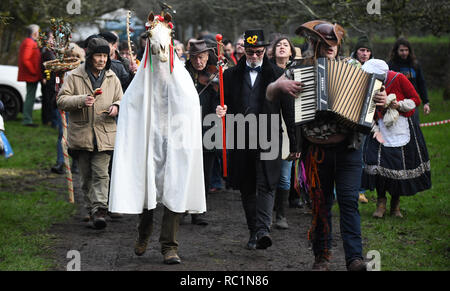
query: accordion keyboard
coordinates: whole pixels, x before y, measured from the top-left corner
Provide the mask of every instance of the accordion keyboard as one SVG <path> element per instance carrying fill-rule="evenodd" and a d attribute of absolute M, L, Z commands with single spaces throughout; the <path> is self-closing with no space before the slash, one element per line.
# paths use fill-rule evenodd
<path fill-rule="evenodd" d="M 313 120 L 315 118 L 316 108 L 316 101 L 317 97 L 316 93 L 315 70 L 315 66 L 309 66 L 307 67 L 297 68 L 293 70 L 294 80 L 304 83 L 303 91 L 298 94 L 298 98 L 295 99 L 295 123 L 302 123 Z"/>

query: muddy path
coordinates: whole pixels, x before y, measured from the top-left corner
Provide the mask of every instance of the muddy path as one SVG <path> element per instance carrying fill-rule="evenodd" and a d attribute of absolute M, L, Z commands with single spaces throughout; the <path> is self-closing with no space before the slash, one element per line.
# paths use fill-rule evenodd
<path fill-rule="evenodd" d="M 159 237 L 160 224 L 162 217 L 162 207 L 158 206 L 155 211 L 154 221 L 155 227 L 146 253 L 140 257 L 135 255 L 133 249 L 137 234 L 136 227 L 138 220 L 138 215 L 126 215 L 121 219 L 107 219 L 108 226 L 102 230 L 89 229 L 83 220 L 85 213 L 81 203 L 82 199 L 77 175 L 75 175 L 75 199 L 78 212 L 66 222 L 53 225 L 50 233 L 56 236 L 53 255 L 57 265 L 56 270 L 65 270 L 72 257 L 67 258 L 68 251 L 77 250 L 80 255 L 80 270 L 85 271 L 103 270 L 108 271 L 162 271 L 166 270 L 183 271 L 296 271 L 311 270 L 314 258 L 306 235 L 312 218 L 308 209 L 288 208 L 286 213 L 290 229 L 284 230 L 272 229 L 273 246 L 267 249 L 250 251 L 244 248 L 249 238 L 239 192 L 235 191 L 224 191 L 208 195 L 207 205 L 209 226 L 191 225 L 189 217 L 180 227 L 178 237 L 179 253 L 182 263 L 178 265 L 166 265 L 162 263 L 163 258 L 160 252 Z M 333 230 L 334 244 L 331 270 L 345 270 L 345 264 L 341 238 L 339 232 L 338 218 L 334 217 Z M 57 181 L 64 183 L 62 178 Z"/>

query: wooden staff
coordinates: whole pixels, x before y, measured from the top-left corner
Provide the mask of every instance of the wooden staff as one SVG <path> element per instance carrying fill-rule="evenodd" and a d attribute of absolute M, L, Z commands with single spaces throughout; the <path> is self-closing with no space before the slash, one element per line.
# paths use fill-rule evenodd
<path fill-rule="evenodd" d="M 63 110 L 59 110 L 61 117 L 63 128 L 62 146 L 65 166 L 66 170 L 66 177 L 69 195 L 69 202 L 74 204 L 74 192 L 72 174 L 70 165 L 70 161 L 68 153 L 67 130 L 67 124 L 66 115 Z M 56 73 L 56 77 L 55 88 L 56 96 L 59 92 L 60 86 L 63 82 L 63 77 L 64 71 Z"/>
<path fill-rule="evenodd" d="M 222 45 L 223 47 L 222 40 L 223 38 L 221 34 L 217 34 L 216 37 L 218 52 L 218 57 L 219 75 L 220 101 L 221 107 L 224 107 L 224 101 L 223 80 L 223 69 L 224 63 L 222 59 L 223 58 Z M 222 139 L 223 147 L 222 151 L 223 161 L 223 177 L 227 177 L 227 165 L 226 142 L 226 135 L 225 116 L 223 116 L 222 119 Z"/>
<path fill-rule="evenodd" d="M 128 11 L 127 17 L 126 28 L 127 33 L 128 45 L 130 60 L 131 64 L 134 64 L 134 58 L 132 49 L 131 45 L 130 30 L 130 23 L 131 11 Z"/>

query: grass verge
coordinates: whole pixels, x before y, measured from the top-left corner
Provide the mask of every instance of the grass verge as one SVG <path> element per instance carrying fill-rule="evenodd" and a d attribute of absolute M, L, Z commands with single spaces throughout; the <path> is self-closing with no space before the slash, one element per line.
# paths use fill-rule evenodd
<path fill-rule="evenodd" d="M 6 133 L 14 152 L 14 156 L 7 160 L 0 156 L 0 270 L 48 270 L 55 266 L 51 258 L 52 246 L 55 237 L 49 235 L 48 231 L 53 223 L 61 222 L 69 218 L 75 211 L 75 207 L 67 201 L 64 179 L 57 175 L 50 174 L 49 169 L 56 159 L 56 149 L 57 131 L 47 126 L 40 126 L 36 128 L 23 127 L 20 120 L 5 122 Z M 40 110 L 33 113 L 35 119 L 40 114 Z"/>
<path fill-rule="evenodd" d="M 432 188 L 428 190 L 409 197 L 401 197 L 400 208 L 404 218 L 400 219 L 386 216 L 382 219 L 375 219 L 371 217 L 376 207 L 376 192 L 367 191 L 366 196 L 369 200 L 369 204 L 360 204 L 363 237 L 366 241 L 364 253 L 373 250 L 379 251 L 381 256 L 381 270 L 450 270 L 450 213 L 449 209 L 450 201 L 450 183 L 449 179 L 450 161 L 450 147 L 448 139 L 450 135 L 450 124 L 446 124 L 429 127 L 421 127 L 426 141 L 431 162 L 432 174 Z M 423 113 L 423 107 L 419 107 L 421 123 L 450 119 L 450 102 L 443 101 L 442 90 L 430 91 L 430 103 L 432 107 L 431 113 L 427 117 Z M 387 206 L 389 210 L 389 201 Z"/>

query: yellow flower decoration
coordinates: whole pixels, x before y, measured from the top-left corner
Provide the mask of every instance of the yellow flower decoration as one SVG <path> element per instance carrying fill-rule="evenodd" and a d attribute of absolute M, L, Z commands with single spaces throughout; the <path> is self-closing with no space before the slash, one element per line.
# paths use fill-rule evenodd
<path fill-rule="evenodd" d="M 252 44 L 254 45 L 257 41 L 258 37 L 259 36 L 255 35 L 252 37 L 248 37 L 247 39 L 247 43 Z"/>

